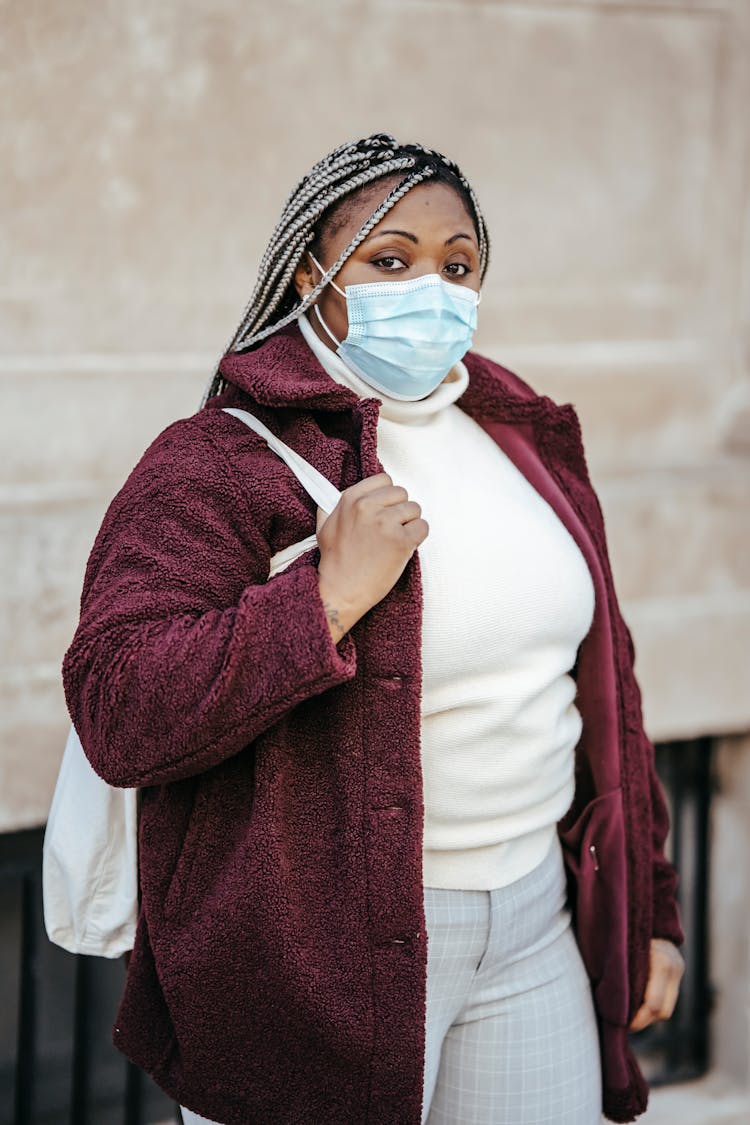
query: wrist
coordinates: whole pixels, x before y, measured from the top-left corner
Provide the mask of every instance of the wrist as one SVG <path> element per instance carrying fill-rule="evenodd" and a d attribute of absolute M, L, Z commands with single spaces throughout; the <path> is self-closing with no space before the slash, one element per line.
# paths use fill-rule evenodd
<path fill-rule="evenodd" d="M 319 571 L 318 576 L 318 584 L 319 592 L 328 623 L 333 642 L 338 643 L 362 615 L 364 611 L 355 606 Z"/>

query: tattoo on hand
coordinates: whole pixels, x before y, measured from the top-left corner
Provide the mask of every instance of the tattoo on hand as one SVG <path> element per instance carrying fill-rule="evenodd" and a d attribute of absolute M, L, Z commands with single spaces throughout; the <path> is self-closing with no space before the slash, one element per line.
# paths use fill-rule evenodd
<path fill-rule="evenodd" d="M 340 633 L 339 639 L 344 636 L 345 630 L 340 621 L 337 608 L 326 601 L 323 601 L 323 606 L 328 620 Z"/>

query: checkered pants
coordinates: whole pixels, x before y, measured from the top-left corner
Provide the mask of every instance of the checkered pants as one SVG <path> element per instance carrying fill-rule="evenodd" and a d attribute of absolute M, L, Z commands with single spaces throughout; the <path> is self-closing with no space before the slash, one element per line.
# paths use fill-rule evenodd
<path fill-rule="evenodd" d="M 601 1083 L 598 1037 L 590 987 L 570 925 L 570 917 L 565 905 L 565 874 L 558 837 L 543 862 L 529 874 L 507 886 L 491 891 L 424 888 L 428 944 L 426 1053 L 422 1122 L 428 1125 L 597 1125 L 601 1119 Z"/>
<path fill-rule="evenodd" d="M 529 874 L 504 888 L 488 891 L 424 888 L 428 946 L 426 1044 L 422 1125 L 598 1125 L 601 1119 L 601 1085 L 598 1037 L 589 983 L 570 925 L 570 917 L 565 905 L 565 876 L 558 837 L 544 861 Z M 184 1125 L 216 1125 L 199 1115 L 183 1109 Z"/>

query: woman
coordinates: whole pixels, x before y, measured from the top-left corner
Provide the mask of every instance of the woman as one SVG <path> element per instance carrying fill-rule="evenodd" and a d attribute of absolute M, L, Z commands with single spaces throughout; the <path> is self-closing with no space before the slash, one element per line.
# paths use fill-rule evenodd
<path fill-rule="evenodd" d="M 143 904 L 113 1040 L 185 1108 L 185 1120 L 241 1125 L 280 1123 L 588 1123 L 632 1120 L 646 1105 L 646 1086 L 627 1045 L 627 1031 L 671 1015 L 682 970 L 675 874 L 662 853 L 668 822 L 641 717 L 630 636 L 618 611 L 598 503 L 587 476 L 575 411 L 538 395 L 514 374 L 469 350 L 490 249 L 476 196 L 454 163 L 430 150 L 379 135 L 340 147 L 314 167 L 290 196 L 263 259 L 254 293 L 199 412 L 168 427 L 146 452 L 105 516 L 87 567 L 80 624 L 63 664 L 67 703 L 92 765 L 110 784 L 142 787 L 140 855 Z M 344 492 L 327 519 L 267 445 L 220 407 L 248 409 Z M 318 543 L 268 580 L 270 558 L 318 528 Z"/>

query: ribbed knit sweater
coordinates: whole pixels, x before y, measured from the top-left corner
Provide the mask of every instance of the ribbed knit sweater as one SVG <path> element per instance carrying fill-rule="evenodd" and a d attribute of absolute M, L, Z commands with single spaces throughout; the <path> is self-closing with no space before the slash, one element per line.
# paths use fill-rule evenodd
<path fill-rule="evenodd" d="M 574 749 L 582 729 L 571 672 L 579 645 L 591 625 L 594 606 L 593 583 L 581 551 L 551 508 L 485 431 L 455 403 L 468 385 L 468 371 L 459 362 L 432 393 L 419 401 L 399 401 L 371 388 L 319 339 L 304 316 L 298 323 L 305 339 L 328 374 L 361 396 L 379 398 L 378 457 L 386 472 L 418 502 L 431 530 L 419 549 L 423 585 L 421 743 L 425 812 L 423 850 L 424 885 L 460 889 L 494 889 L 520 878 L 542 861 L 554 838 L 556 824 L 572 801 Z"/>

